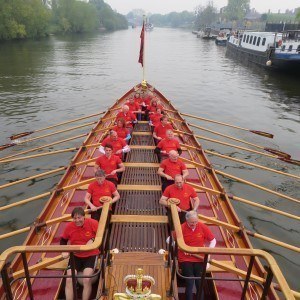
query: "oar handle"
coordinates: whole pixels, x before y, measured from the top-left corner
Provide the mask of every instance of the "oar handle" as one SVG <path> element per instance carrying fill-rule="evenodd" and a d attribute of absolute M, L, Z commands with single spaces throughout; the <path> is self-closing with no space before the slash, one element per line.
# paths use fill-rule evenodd
<path fill-rule="evenodd" d="M 261 131 L 253 130 L 251 130 L 249 131 L 255 134 L 263 136 L 269 138 L 273 138 L 274 136 L 273 134 Z"/>
<path fill-rule="evenodd" d="M 33 131 L 27 131 L 29 132 L 24 132 L 17 134 L 12 135 L 9 137 L 12 141 L 13 140 L 27 136 L 35 132 Z"/>
<path fill-rule="evenodd" d="M 0 151 L 1 151 L 7 148 L 12 147 L 16 145 L 16 143 L 8 143 L 10 144 L 6 144 L 0 145 Z"/>

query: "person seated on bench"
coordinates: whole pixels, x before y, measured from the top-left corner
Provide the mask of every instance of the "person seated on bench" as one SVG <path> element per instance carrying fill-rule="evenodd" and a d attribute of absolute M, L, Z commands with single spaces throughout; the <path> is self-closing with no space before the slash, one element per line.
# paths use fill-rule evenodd
<path fill-rule="evenodd" d="M 95 172 L 95 181 L 89 184 L 88 189 L 86 193 L 84 201 L 92 210 L 91 214 L 91 218 L 99 221 L 101 215 L 103 203 L 99 199 L 105 196 L 112 198 L 112 204 L 119 200 L 120 196 L 114 184 L 111 182 L 105 179 L 106 175 L 104 170 L 100 169 Z"/>
<path fill-rule="evenodd" d="M 181 225 L 182 232 L 184 241 L 188 246 L 197 247 L 203 247 L 207 246 L 210 248 L 214 248 L 216 244 L 216 240 L 213 234 L 210 230 L 208 226 L 199 221 L 197 211 L 188 211 L 185 216 L 186 222 Z M 178 248 L 178 258 L 179 266 L 182 271 L 182 275 L 186 277 L 201 277 L 203 268 L 203 259 L 198 256 L 197 257 L 192 254 L 184 252 Z M 186 290 L 185 291 L 185 300 L 193 300 L 193 287 L 195 282 L 197 292 L 196 299 L 199 299 L 200 287 L 200 279 L 185 279 Z M 202 292 L 201 300 L 205 299 L 204 298 L 204 290 Z"/>
<path fill-rule="evenodd" d="M 169 153 L 172 150 L 176 150 L 181 156 L 182 150 L 178 141 L 175 137 L 174 134 L 173 130 L 170 130 L 170 129 L 166 131 L 166 138 L 160 140 L 156 147 L 154 151 L 158 156 L 159 161 L 160 161 L 167 158 Z"/>
<path fill-rule="evenodd" d="M 189 174 L 189 173 L 185 164 L 179 157 L 179 153 L 175 150 L 171 150 L 169 153 L 169 158 L 162 161 L 158 170 L 157 174 L 161 176 L 162 182 L 162 193 L 169 186 L 173 184 L 174 184 L 174 179 L 177 174 L 181 174 L 183 178 L 183 180 L 185 180 Z"/>
<path fill-rule="evenodd" d="M 163 193 L 161 199 L 160 197 L 159 203 L 167 207 L 168 207 L 168 198 L 176 198 L 180 200 L 180 204 L 177 207 L 178 212 L 181 224 L 185 222 L 185 212 L 192 210 L 197 211 L 198 207 L 199 207 L 200 201 L 194 188 L 184 182 L 183 175 L 177 174 L 174 179 L 174 184 L 167 187 Z M 170 209 L 168 209 L 168 215 L 171 219 Z"/>
<path fill-rule="evenodd" d="M 119 157 L 119 156 L 113 154 L 113 149 L 112 145 L 108 144 L 104 147 L 105 154 L 98 157 L 95 163 L 94 169 L 95 173 L 98 169 L 103 169 L 106 175 L 106 180 L 111 181 L 117 188 L 118 180 L 118 175 L 125 171 L 125 167 L 122 161 Z"/>
<path fill-rule="evenodd" d="M 162 116 L 160 120 L 160 122 L 154 129 L 153 136 L 155 139 L 156 143 L 157 143 L 161 140 L 165 138 L 166 138 L 166 134 L 167 130 L 173 130 L 173 129 L 172 125 L 168 122 L 168 117 L 166 116 Z"/>
<path fill-rule="evenodd" d="M 95 238 L 98 227 L 98 221 L 91 219 L 85 219 L 85 213 L 82 207 L 75 207 L 72 212 L 73 221 L 68 223 L 64 230 L 60 241 L 60 245 L 67 245 L 69 241 L 70 245 L 84 245 L 93 243 Z M 95 268 L 97 264 L 98 257 L 100 252 L 98 248 L 90 251 L 78 252 L 74 253 L 75 269 L 75 273 L 78 274 L 78 272 L 83 272 L 82 276 L 89 276 L 93 275 Z M 91 295 L 92 287 L 92 278 L 82 278 L 83 287 L 82 298 L 84 300 L 89 300 Z M 66 281 L 65 293 L 66 295 L 66 300 L 70 300 L 74 297 L 73 293 L 72 278 L 67 278 Z M 69 258 L 69 253 L 64 251 L 62 254 L 63 258 Z M 67 275 L 71 275 L 71 270 L 72 269 L 68 268 Z"/>

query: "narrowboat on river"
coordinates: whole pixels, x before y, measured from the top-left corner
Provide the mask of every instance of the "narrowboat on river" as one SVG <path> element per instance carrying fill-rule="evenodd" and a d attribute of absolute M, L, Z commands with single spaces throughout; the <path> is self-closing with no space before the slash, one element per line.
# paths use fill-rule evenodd
<path fill-rule="evenodd" d="M 101 254 L 98 263 L 91 299 L 184 299 L 184 284 L 177 260 L 177 247 L 192 255 L 203 255 L 206 267 L 201 278 L 201 289 L 205 299 L 233 300 L 238 299 L 299 299 L 300 293 L 291 289 L 273 257 L 269 253 L 252 247 L 249 237 L 257 235 L 244 228 L 230 201 L 234 197 L 226 192 L 217 176 L 217 172 L 207 158 L 208 150 L 204 150 L 184 117 L 169 100 L 150 84 L 144 82 L 132 88 L 106 110 L 90 132 L 72 160 L 65 173 L 53 191 L 49 192 L 50 197 L 39 217 L 32 226 L 23 230 L 29 233 L 23 245 L 10 248 L 1 253 L 0 266 L 2 279 L 0 285 L 0 299 L 65 299 L 64 288 L 68 261 L 62 257 L 62 252 L 78 252 L 99 248 Z M 88 184 L 94 180 L 94 164 L 99 154 L 99 146 L 115 122 L 116 115 L 128 98 L 133 96 L 137 91 L 144 93 L 149 91 L 159 100 L 163 110 L 171 122 L 182 149 L 181 159 L 185 162 L 189 171 L 187 182 L 195 188 L 200 201 L 198 212 L 200 220 L 208 225 L 217 240 L 216 249 L 187 246 L 184 241 L 175 201 L 170 203 L 172 225 L 170 224 L 164 208 L 158 203 L 161 196 L 161 179 L 157 172 L 159 165 L 158 157 L 154 152 L 155 144 L 149 122 L 145 120 L 135 124 L 129 145 L 131 149 L 124 160 L 125 170 L 117 187 L 121 197 L 110 215 L 110 201 L 104 203 L 95 240 L 92 244 L 80 246 L 59 245 L 60 237 L 65 227 L 71 219 L 70 212 L 77 206 L 85 206 L 84 199 Z M 76 285 L 76 275 L 72 274 L 75 299 L 81 299 L 82 288 Z M 165 243 L 171 232 L 171 227 L 176 231 L 177 242 Z M 128 289 L 129 278 L 136 288 Z M 90 218 L 88 210 L 85 217 Z M 300 248 L 294 247 L 295 252 Z"/>
<path fill-rule="evenodd" d="M 232 35 L 228 40 L 226 53 L 228 56 L 246 63 L 255 64 L 265 68 L 294 74 L 299 77 L 300 73 L 300 30 L 295 30 L 293 31 L 287 31 L 283 33 L 269 32 L 255 32 L 245 31 L 236 35 Z"/>

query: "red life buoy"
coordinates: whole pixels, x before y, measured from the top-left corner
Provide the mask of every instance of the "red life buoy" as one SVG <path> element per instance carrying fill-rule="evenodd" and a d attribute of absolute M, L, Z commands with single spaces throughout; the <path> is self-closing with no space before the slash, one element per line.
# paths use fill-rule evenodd
<path fill-rule="evenodd" d="M 282 40 L 279 40 L 278 43 L 279 48 L 282 44 Z"/>

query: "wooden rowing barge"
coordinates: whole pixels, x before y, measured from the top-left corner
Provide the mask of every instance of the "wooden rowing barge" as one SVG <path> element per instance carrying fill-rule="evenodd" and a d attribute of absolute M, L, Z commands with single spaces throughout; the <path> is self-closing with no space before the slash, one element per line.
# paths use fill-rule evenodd
<path fill-rule="evenodd" d="M 3 252 L 0 259 L 1 278 L 0 299 L 64 299 L 65 272 L 67 263 L 60 254 L 64 251 L 75 252 L 100 247 L 102 255 L 99 260 L 96 282 L 93 286 L 93 299 L 114 299 L 115 292 L 124 293 L 125 287 L 123 279 L 127 274 L 135 274 L 137 268 L 142 268 L 145 275 L 151 275 L 156 282 L 151 291 L 165 299 L 184 299 L 184 289 L 178 268 L 173 243 L 166 244 L 166 240 L 170 233 L 170 225 L 164 209 L 159 203 L 161 195 L 161 181 L 157 173 L 159 163 L 154 151 L 155 146 L 148 121 L 140 121 L 135 125 L 130 143 L 131 151 L 126 155 L 125 169 L 118 187 L 121 197 L 117 203 L 113 215 L 109 216 L 109 203 L 104 204 L 96 238 L 93 244 L 82 246 L 60 246 L 59 242 L 63 229 L 70 220 L 70 213 L 75 206 L 84 206 L 84 197 L 88 184 L 93 181 L 93 165 L 99 154 L 98 147 L 112 125 L 120 108 L 131 95 L 143 87 L 140 84 L 134 87 L 112 105 L 92 129 L 72 160 L 51 196 L 45 207 L 31 228 L 23 245 L 10 248 Z M 188 182 L 195 187 L 201 202 L 199 209 L 199 216 L 211 229 L 217 240 L 217 249 L 188 247 L 183 240 L 176 205 L 171 203 L 171 209 L 178 247 L 189 253 L 204 255 L 205 261 L 210 260 L 210 265 L 201 281 L 206 299 L 294 299 L 299 298 L 299 293 L 291 290 L 275 261 L 269 254 L 261 250 L 253 249 L 248 237 L 251 233 L 245 229 L 230 203 L 229 197 L 216 176 L 216 172 L 208 160 L 203 149 L 180 113 L 159 91 L 147 83 L 147 88 L 158 98 L 172 122 L 183 150 L 181 157 L 187 164 L 189 171 Z M 111 250 L 118 248 L 120 253 Z M 80 300 L 80 288 L 77 293 Z"/>

